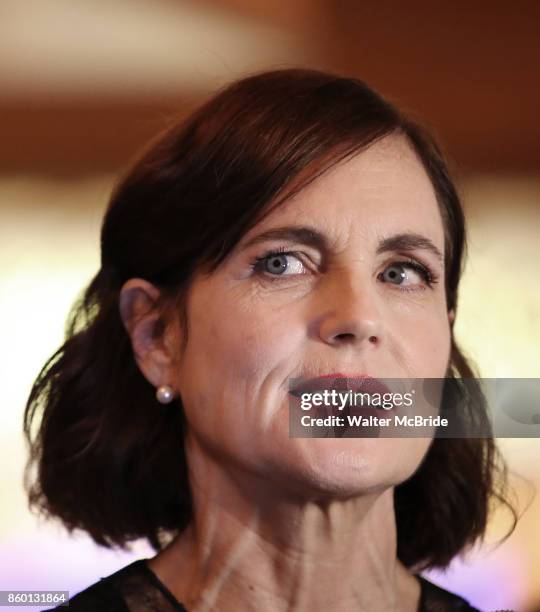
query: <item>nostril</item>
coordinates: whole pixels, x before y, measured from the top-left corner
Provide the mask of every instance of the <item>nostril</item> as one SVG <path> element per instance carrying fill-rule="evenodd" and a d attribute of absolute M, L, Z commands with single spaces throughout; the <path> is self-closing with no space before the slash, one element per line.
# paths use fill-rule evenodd
<path fill-rule="evenodd" d="M 375 344 L 379 341 L 378 340 L 376 336 L 370 336 L 369 338 L 369 342 L 373 344 Z"/>
<path fill-rule="evenodd" d="M 354 334 L 350 333 L 338 333 L 340 334 L 336 334 L 335 338 L 338 340 L 347 340 L 354 339 Z"/>

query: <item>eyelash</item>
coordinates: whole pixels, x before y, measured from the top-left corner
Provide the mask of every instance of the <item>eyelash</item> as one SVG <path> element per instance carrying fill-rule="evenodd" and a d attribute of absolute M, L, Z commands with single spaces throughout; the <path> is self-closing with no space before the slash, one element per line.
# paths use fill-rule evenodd
<path fill-rule="evenodd" d="M 250 264 L 254 273 L 264 275 L 266 279 L 272 282 L 279 280 L 281 275 L 265 275 L 262 267 L 266 260 L 273 256 L 284 255 L 292 255 L 300 259 L 298 251 L 289 251 L 284 247 L 279 247 L 267 251 L 261 256 L 254 259 Z M 419 273 L 424 280 L 428 288 L 432 288 L 438 282 L 439 278 L 429 267 L 417 261 L 410 259 L 404 259 L 391 262 L 388 267 L 392 265 L 401 265 L 405 268 L 411 269 Z M 401 291 L 414 291 L 419 290 L 407 286 L 401 287 L 396 284 L 396 288 Z M 379 278 L 382 272 L 376 277 Z"/>

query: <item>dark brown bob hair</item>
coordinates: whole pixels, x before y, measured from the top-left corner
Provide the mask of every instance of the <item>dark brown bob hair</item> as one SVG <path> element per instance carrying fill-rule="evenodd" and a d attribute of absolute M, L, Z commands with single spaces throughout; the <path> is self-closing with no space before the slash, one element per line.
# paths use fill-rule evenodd
<path fill-rule="evenodd" d="M 174 125 L 149 146 L 114 190 L 101 229 L 101 267 L 71 311 L 64 344 L 47 361 L 34 383 L 25 409 L 24 430 L 31 450 L 25 480 L 31 507 L 59 518 L 69 530 L 84 529 L 99 545 L 124 547 L 132 540 L 145 537 L 156 551 L 188 525 L 193 514 L 183 442 L 186 426 L 180 399 L 164 407 L 156 402 L 155 391 L 138 369 L 119 312 L 120 287 L 132 276 L 146 279 L 161 289 L 162 333 L 170 316 L 180 316 L 186 324 L 185 298 L 195 274 L 214 272 L 248 230 L 273 209 L 335 164 L 354 155 L 385 136 L 398 133 L 407 139 L 429 176 L 437 198 L 445 233 L 445 285 L 448 310 L 456 308 L 465 244 L 465 228 L 462 207 L 439 147 L 427 131 L 359 80 L 313 70 L 287 69 L 252 75 L 226 87 L 182 123 Z M 505 471 L 492 438 L 435 439 L 415 475 L 395 489 L 399 559 L 409 568 L 443 567 L 484 534 L 492 497 L 504 502 Z M 476 380 L 472 370 L 453 339 L 447 377 Z M 463 407 L 463 420 L 486 419 L 486 404 L 479 386 Z"/>

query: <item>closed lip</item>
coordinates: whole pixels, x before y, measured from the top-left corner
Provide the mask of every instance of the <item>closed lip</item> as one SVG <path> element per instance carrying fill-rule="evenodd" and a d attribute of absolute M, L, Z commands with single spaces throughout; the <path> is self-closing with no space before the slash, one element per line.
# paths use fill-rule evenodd
<path fill-rule="evenodd" d="M 322 392 L 325 390 L 337 390 L 370 393 L 380 393 L 378 394 L 390 393 L 388 386 L 378 379 L 366 374 L 353 374 L 331 373 L 308 379 L 304 378 L 295 379 L 288 393 L 298 398 L 304 393 L 313 393 Z"/>

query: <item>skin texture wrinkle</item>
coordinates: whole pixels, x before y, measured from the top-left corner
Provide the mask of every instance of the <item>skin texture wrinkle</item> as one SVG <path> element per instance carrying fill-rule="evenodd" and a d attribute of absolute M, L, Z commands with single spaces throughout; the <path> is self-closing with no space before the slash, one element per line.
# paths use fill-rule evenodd
<path fill-rule="evenodd" d="M 195 514 L 191 526 L 150 562 L 150 567 L 189 610 L 291 611 L 331 610 L 412 611 L 418 609 L 419 583 L 397 559 L 393 489 L 416 472 L 432 440 L 425 438 L 288 438 L 288 380 L 294 377 L 310 377 L 337 372 L 386 378 L 444 378 L 450 357 L 450 329 L 444 285 L 444 266 L 434 249 L 444 253 L 444 232 L 434 189 L 421 163 L 404 137 L 392 134 L 329 170 L 250 229 L 214 274 L 195 277 L 188 299 L 189 341 L 180 355 L 176 339 L 183 333 L 171 323 L 168 341 L 159 345 L 152 334 L 153 311 L 138 317 L 156 298 L 158 289 L 142 279 L 131 278 L 122 289 L 121 310 L 140 370 L 153 386 L 170 384 L 181 397 L 187 422 L 186 453 Z M 250 241 L 266 231 L 286 227 L 312 227 L 325 237 L 326 246 L 292 237 Z M 429 269 L 440 282 L 428 283 L 412 262 Z M 415 243 L 391 239 L 405 234 L 422 238 Z M 403 272 L 402 283 L 392 282 L 396 268 Z M 264 260 L 268 251 L 282 250 Z"/>

